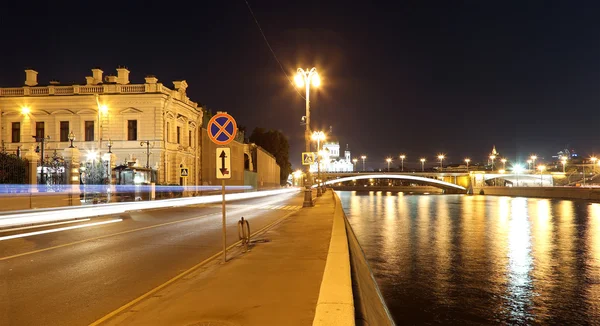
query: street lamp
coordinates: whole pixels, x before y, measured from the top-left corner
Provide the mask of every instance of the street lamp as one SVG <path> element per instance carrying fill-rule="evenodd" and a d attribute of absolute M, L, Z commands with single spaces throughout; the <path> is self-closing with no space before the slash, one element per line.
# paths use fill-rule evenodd
<path fill-rule="evenodd" d="M 593 173 L 595 173 L 595 166 L 597 160 L 599 160 L 595 157 L 591 157 L 590 160 L 592 162 L 593 166 Z"/>
<path fill-rule="evenodd" d="M 469 172 L 469 164 L 471 160 L 469 158 L 465 158 L 465 160 L 464 160 L 466 163 L 467 168 L 467 172 Z"/>
<path fill-rule="evenodd" d="M 68 140 L 70 141 L 70 145 L 69 148 L 74 148 L 73 144 L 74 138 L 75 140 L 75 136 L 73 132 L 74 131 L 70 131 L 70 133 L 68 135 Z"/>
<path fill-rule="evenodd" d="M 446 157 L 442 154 L 440 154 L 439 156 L 438 154 L 438 158 L 440 161 L 440 172 L 443 168 L 443 159 Z"/>
<path fill-rule="evenodd" d="M 502 157 L 501 161 L 503 164 L 503 170 L 506 170 L 506 165 L 507 159 L 503 158 Z"/>
<path fill-rule="evenodd" d="M 358 161 L 357 157 L 356 159 L 355 157 L 352 161 L 354 165 L 354 170 L 356 170 L 356 165 Z"/>
<path fill-rule="evenodd" d="M 398 157 L 401 159 L 401 169 L 402 173 L 404 171 L 403 164 L 404 160 L 406 157 L 406 155 L 402 154 Z"/>
<path fill-rule="evenodd" d="M 491 171 L 494 171 L 494 161 L 496 157 L 495 155 L 490 155 L 489 157 L 491 161 Z"/>
<path fill-rule="evenodd" d="M 310 152 L 310 135 L 311 137 L 310 128 L 310 88 L 311 82 L 314 87 L 318 87 L 320 84 L 320 79 L 315 67 L 305 70 L 301 68 L 297 68 L 297 73 L 294 78 L 295 82 L 298 87 L 305 87 L 306 93 L 306 114 L 305 143 L 306 152 Z M 309 181 L 305 186 L 305 193 L 303 207 L 312 207 L 313 205 L 312 199 L 310 171 L 310 165 L 307 165 L 307 174 Z"/>
<path fill-rule="evenodd" d="M 539 165 L 538 168 L 538 169 L 540 172 L 540 187 L 542 186 L 543 174 L 543 172 L 546 168 L 547 167 L 543 165 Z"/>
<path fill-rule="evenodd" d="M 387 166 L 388 166 L 387 169 L 389 173 L 390 171 L 390 164 L 392 161 L 392 159 L 390 158 L 386 158 Z"/>
<path fill-rule="evenodd" d="M 532 170 L 531 169 L 532 160 L 530 159 L 526 161 L 528 164 L 528 170 Z"/>
<path fill-rule="evenodd" d="M 365 170 L 365 161 L 367 157 L 366 155 L 362 155 L 361 157 L 363 166 L 363 173 Z"/>
<path fill-rule="evenodd" d="M 142 146 L 146 145 L 146 153 L 147 159 L 146 168 L 149 168 L 149 158 L 150 154 L 151 154 L 149 150 L 150 150 L 150 142 L 148 141 L 141 141 L 140 144 L 140 146 Z"/>
<path fill-rule="evenodd" d="M 422 172 L 424 172 L 424 163 L 426 160 L 425 158 L 421 158 L 420 160 L 422 167 Z"/>
<path fill-rule="evenodd" d="M 566 157 L 562 157 L 561 160 L 561 162 L 563 166 L 563 173 L 566 173 L 566 169 L 565 169 L 567 161 Z"/>
<path fill-rule="evenodd" d="M 321 182 L 320 167 L 321 163 L 320 142 L 325 139 L 325 133 L 321 131 L 314 131 L 311 137 L 312 139 L 317 141 L 317 154 L 318 152 L 317 158 L 318 178 L 317 193 L 317 197 L 319 197 L 322 195 Z"/>
<path fill-rule="evenodd" d="M 535 162 L 537 158 L 537 156 L 535 155 L 531 155 L 530 158 L 532 162 L 532 168 L 535 167 Z"/>
<path fill-rule="evenodd" d="M 108 153 L 111 154 L 112 154 L 112 153 L 111 149 L 113 145 L 113 141 L 109 138 L 108 143 L 107 141 Z"/>
<path fill-rule="evenodd" d="M 513 166 L 513 171 L 516 175 L 517 179 L 516 185 L 518 188 L 519 184 L 519 172 L 520 174 L 523 170 L 523 167 L 519 164 L 517 164 Z"/>

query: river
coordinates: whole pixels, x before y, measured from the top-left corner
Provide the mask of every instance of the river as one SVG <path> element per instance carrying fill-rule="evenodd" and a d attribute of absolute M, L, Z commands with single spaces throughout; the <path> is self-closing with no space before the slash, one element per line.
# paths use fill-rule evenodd
<path fill-rule="evenodd" d="M 467 325 L 490 324 L 534 324 L 579 325 L 600 324 L 600 204 L 582 201 L 459 195 L 405 195 L 401 193 L 339 191 L 339 195 L 345 212 L 366 255 L 387 305 L 397 324 L 456 324 Z"/>

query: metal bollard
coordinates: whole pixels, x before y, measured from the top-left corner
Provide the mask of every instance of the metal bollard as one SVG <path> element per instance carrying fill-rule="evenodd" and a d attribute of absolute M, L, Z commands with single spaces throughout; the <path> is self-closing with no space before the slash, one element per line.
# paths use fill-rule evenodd
<path fill-rule="evenodd" d="M 239 240 L 241 240 L 244 247 L 244 252 L 249 251 L 250 235 L 250 229 L 249 222 L 242 217 L 241 218 L 239 222 L 238 220 L 238 232 Z"/>

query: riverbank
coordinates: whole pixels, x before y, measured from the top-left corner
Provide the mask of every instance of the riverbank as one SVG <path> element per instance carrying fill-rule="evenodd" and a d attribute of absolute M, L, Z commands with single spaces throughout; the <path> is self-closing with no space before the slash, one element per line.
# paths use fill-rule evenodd
<path fill-rule="evenodd" d="M 483 187 L 485 188 L 474 189 L 474 194 L 490 195 L 497 196 L 527 197 L 538 198 L 576 199 L 596 201 L 600 201 L 600 188 L 567 187 Z"/>

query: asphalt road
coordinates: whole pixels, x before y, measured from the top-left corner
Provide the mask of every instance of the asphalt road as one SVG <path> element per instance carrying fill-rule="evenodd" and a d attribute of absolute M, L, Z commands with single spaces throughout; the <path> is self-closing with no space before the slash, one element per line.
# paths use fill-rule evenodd
<path fill-rule="evenodd" d="M 213 204 L 134 212 L 126 216 L 107 216 L 80 222 L 13 231 L 0 231 L 0 321 L 0 325 L 87 325 L 154 288 L 218 252 L 222 249 L 220 204 Z M 228 203 L 227 214 L 228 220 L 227 239 L 228 245 L 238 241 L 237 222 L 242 216 L 249 220 L 252 230 L 256 230 L 302 207 L 302 194 L 295 193 L 233 202 Z M 111 223 L 5 240 L 1 239 L 7 236 L 99 222 Z"/>

